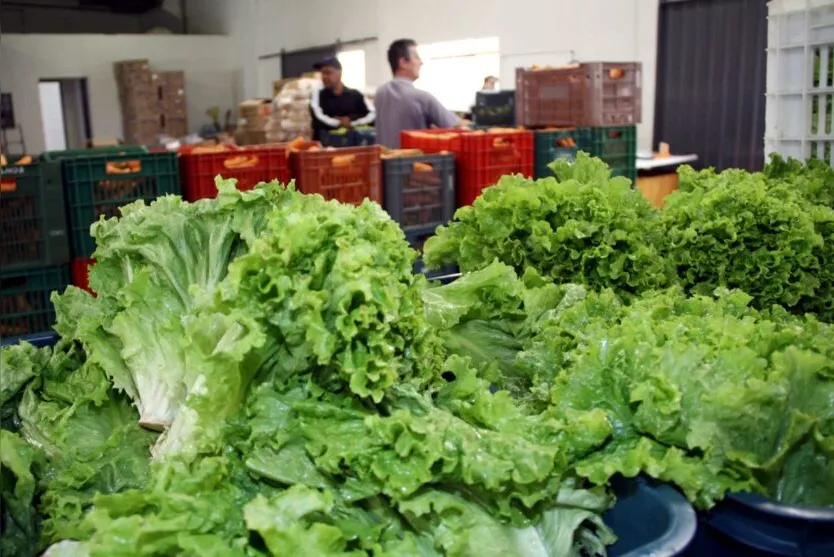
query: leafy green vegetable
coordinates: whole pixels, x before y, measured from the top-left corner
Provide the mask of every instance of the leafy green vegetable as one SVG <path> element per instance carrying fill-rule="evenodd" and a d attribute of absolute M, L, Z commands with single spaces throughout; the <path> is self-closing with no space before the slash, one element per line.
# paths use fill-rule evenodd
<path fill-rule="evenodd" d="M 463 207 L 456 212 L 455 220 L 426 242 L 424 260 L 432 269 L 456 262 L 463 271 L 474 271 L 487 266 L 496 259 L 512 267 L 522 276 L 529 268 L 556 283 L 578 283 L 596 289 L 609 287 L 624 295 L 632 295 L 666 285 L 671 275 L 655 246 L 660 234 L 657 215 L 625 177 L 612 178 L 604 163 L 580 153 L 573 165 L 558 160 L 553 167 L 560 181 L 550 178 L 534 181 L 516 176 L 504 176 L 496 186 L 486 189 L 471 207 Z"/>
<path fill-rule="evenodd" d="M 678 484 L 692 500 L 707 508 L 727 490 L 757 490 L 783 502 L 814 505 L 834 503 L 834 469 L 829 468 L 832 418 L 834 330 L 812 319 L 791 318 L 782 312 L 776 321 L 746 308 L 751 297 L 739 292 L 723 292 L 718 298 L 698 297 L 688 298 L 675 291 L 648 296 L 634 303 L 617 323 L 591 329 L 572 366 L 561 374 L 551 394 L 556 410 L 567 411 L 604 409 L 614 431 L 613 443 L 577 467 L 578 472 L 597 483 L 605 483 L 615 472 L 630 476 L 642 472 Z M 813 476 L 800 475 L 798 471 L 813 469 L 820 473 Z"/>
<path fill-rule="evenodd" d="M 815 263 L 815 251 L 822 246 L 823 241 L 800 196 L 774 195 L 762 174 L 745 174 L 742 180 L 738 171 L 709 178 L 717 182 L 709 188 L 696 188 L 689 192 L 677 192 L 668 197 L 663 217 L 665 243 L 663 253 L 677 270 L 682 284 L 686 289 L 708 295 L 717 287 L 740 288 L 752 296 L 755 307 L 766 308 L 773 304 L 794 307 L 803 297 L 813 295 L 820 282 L 812 268 Z"/>
<path fill-rule="evenodd" d="M 163 197 L 146 206 L 141 200 L 122 208 L 122 216 L 93 224 L 92 233 L 96 240 L 95 264 L 90 270 L 90 285 L 97 294 L 96 298 L 71 286 L 65 294 L 52 296 L 57 314 L 56 330 L 64 337 L 82 341 L 90 359 L 106 371 L 116 388 L 125 392 L 136 404 L 142 425 L 160 431 L 171 424 L 191 387 L 184 346 L 186 316 L 196 307 L 201 291 L 206 297 L 225 276 L 229 262 L 245 250 L 248 242 L 253 241 L 264 225 L 266 212 L 292 196 L 292 192 L 278 186 L 245 192 L 236 191 L 233 182 L 218 180 L 218 198 L 189 204 L 174 196 Z"/>
<path fill-rule="evenodd" d="M 43 472 L 38 469 L 44 465 L 44 460 L 41 452 L 24 441 L 20 436 L 3 429 L 0 433 L 0 501 L 1 505 L 0 516 L 2 527 L 0 534 L 0 554 L 24 557 L 37 555 L 39 543 L 39 525 L 40 519 L 35 506 L 35 497 L 37 490 L 37 475 Z"/>

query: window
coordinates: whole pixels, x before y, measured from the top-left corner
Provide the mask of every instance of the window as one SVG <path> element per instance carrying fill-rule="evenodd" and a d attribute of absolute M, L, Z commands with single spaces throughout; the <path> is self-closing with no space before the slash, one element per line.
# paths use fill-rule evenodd
<path fill-rule="evenodd" d="M 474 104 L 476 92 L 480 90 L 486 76 L 499 76 L 500 64 L 499 39 L 495 38 L 470 39 L 429 44 L 419 46 L 420 56 L 424 63 L 420 78 L 414 85 L 433 94 L 450 110 L 465 112 Z"/>
<path fill-rule="evenodd" d="M 342 79 L 345 86 L 356 89 L 360 91 L 364 91 L 366 86 L 366 76 L 365 53 L 364 49 L 355 49 L 351 50 L 345 50 L 338 53 L 337 57 L 342 66 Z"/>

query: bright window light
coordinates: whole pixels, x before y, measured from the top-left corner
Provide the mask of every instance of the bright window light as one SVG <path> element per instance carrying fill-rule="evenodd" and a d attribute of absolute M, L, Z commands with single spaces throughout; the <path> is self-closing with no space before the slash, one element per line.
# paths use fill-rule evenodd
<path fill-rule="evenodd" d="M 366 87 L 366 74 L 365 53 L 364 49 L 355 49 L 351 50 L 345 50 L 338 53 L 337 57 L 342 66 L 342 79 L 345 86 L 356 89 L 360 91 L 364 91 Z"/>
<path fill-rule="evenodd" d="M 419 45 L 420 56 L 424 63 L 419 80 L 414 85 L 433 94 L 450 110 L 464 112 L 469 110 L 474 103 L 476 92 L 480 90 L 486 76 L 499 76 L 500 66 L 499 38 L 491 38 L 469 39 Z"/>

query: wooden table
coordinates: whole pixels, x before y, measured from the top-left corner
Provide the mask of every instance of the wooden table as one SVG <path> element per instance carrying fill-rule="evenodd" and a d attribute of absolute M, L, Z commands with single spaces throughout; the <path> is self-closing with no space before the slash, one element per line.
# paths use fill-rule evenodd
<path fill-rule="evenodd" d="M 698 157 L 694 154 L 687 155 L 675 155 L 661 158 L 645 159 L 637 158 L 636 167 L 638 174 L 637 187 L 648 201 L 657 207 L 662 207 L 664 203 L 664 197 L 679 188 L 677 169 L 681 164 L 696 161 Z"/>

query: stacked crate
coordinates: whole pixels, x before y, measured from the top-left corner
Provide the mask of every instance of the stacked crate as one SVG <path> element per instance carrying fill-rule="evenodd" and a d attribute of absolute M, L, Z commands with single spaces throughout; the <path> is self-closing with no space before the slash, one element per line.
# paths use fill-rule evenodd
<path fill-rule="evenodd" d="M 432 154 L 453 153 L 456 161 L 456 195 L 458 207 L 470 205 L 481 193 L 485 188 L 495 185 L 502 176 L 516 174 L 531 177 L 534 171 L 533 156 L 533 135 L 531 131 L 505 129 L 475 132 L 458 129 L 431 129 L 425 130 L 401 132 L 401 146 L 405 149 L 413 149 Z"/>
<path fill-rule="evenodd" d="M 516 97 L 515 112 L 517 124 L 536 130 L 536 157 L 549 157 L 556 150 L 560 156 L 573 156 L 566 152 L 572 149 L 562 142 L 567 128 L 581 139 L 571 148 L 575 151 L 582 150 L 599 157 L 611 166 L 614 174 L 636 179 L 636 126 L 641 120 L 642 73 L 640 63 L 591 62 L 553 69 L 531 69 L 517 68 L 516 73 Z M 537 178 L 549 174 L 546 165 L 553 160 L 536 159 Z"/>
<path fill-rule="evenodd" d="M 455 207 L 455 160 L 453 155 L 446 154 L 405 156 L 383 159 L 384 207 L 393 220 L 397 221 L 404 231 L 407 239 L 414 249 L 421 253 L 424 242 L 434 234 L 437 227 L 448 223 L 452 218 Z M 446 275 L 456 272 L 456 268 L 449 267 L 433 272 L 427 269 L 419 257 L 414 265 L 414 271 L 432 277 Z"/>
<path fill-rule="evenodd" d="M 184 73 L 180 71 L 155 73 L 151 69 L 147 59 L 116 62 L 114 66 L 123 118 L 124 140 L 129 145 L 145 145 L 157 143 L 159 136 L 163 134 L 174 137 L 182 137 L 188 133 L 186 110 Z"/>
<path fill-rule="evenodd" d="M 0 167 L 0 338 L 26 336 L 49 331 L 56 315 L 49 297 L 54 290 L 62 291 L 69 283 L 68 261 L 70 256 L 64 206 L 64 193 L 60 167 L 57 163 L 23 161 Z"/>
<path fill-rule="evenodd" d="M 101 219 L 120 216 L 120 207 L 139 200 L 149 203 L 161 195 L 180 193 L 179 167 L 176 153 L 162 152 L 150 152 L 144 147 L 133 146 L 129 147 L 118 146 L 90 149 L 48 152 L 41 154 L 41 160 L 58 166 L 66 194 L 60 198 L 61 205 L 66 208 L 68 234 L 70 239 L 72 281 L 76 286 L 87 288 L 87 267 L 94 262 L 92 258 L 96 248 L 95 241 L 90 232 L 91 225 Z"/>

